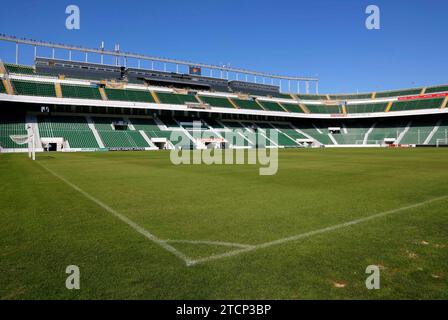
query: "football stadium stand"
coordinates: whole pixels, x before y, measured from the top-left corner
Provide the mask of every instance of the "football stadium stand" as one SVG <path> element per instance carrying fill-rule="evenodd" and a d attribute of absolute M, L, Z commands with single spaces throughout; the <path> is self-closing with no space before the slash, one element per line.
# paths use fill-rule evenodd
<path fill-rule="evenodd" d="M 0 115 L 0 151 L 5 152 L 26 151 L 26 145 L 17 145 L 10 136 L 27 134 L 27 124 L 37 130 L 38 144 L 42 144 L 42 150 L 51 143 L 57 143 L 60 151 L 79 151 L 128 149 L 137 150 L 169 149 L 178 147 L 193 148 L 217 147 L 228 148 L 250 148 L 257 147 L 278 148 L 409 145 L 424 146 L 448 145 L 448 85 L 356 94 L 288 94 L 277 91 L 278 87 L 245 82 L 177 74 L 90 64 L 67 61 L 37 58 L 35 66 L 3 64 L 3 75 L 0 82 L 0 95 L 3 111 Z M 198 134 L 205 134 L 207 139 L 197 138 Z M 256 138 L 245 134 L 254 133 Z M 195 126 L 194 121 L 199 122 L 199 127 Z"/>

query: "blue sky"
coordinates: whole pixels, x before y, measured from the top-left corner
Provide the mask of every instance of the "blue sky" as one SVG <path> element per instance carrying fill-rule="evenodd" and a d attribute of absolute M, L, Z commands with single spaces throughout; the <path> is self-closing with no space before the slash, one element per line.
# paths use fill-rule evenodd
<path fill-rule="evenodd" d="M 203 0 L 177 1 L 173 0 L 153 1 L 130 0 L 126 1 L 37 0 L 31 1 L 9 1 L 0 23 L 0 32 L 21 37 L 94 47 L 98 47 L 102 40 L 110 50 L 117 41 L 124 51 L 216 64 L 229 63 L 236 67 L 288 75 L 318 76 L 320 80 L 319 88 L 321 93 L 343 93 L 372 91 L 448 83 L 448 41 L 446 41 L 448 28 L 448 0 L 414 0 L 410 1 L 394 0 L 312 0 L 305 1 L 269 0 Z M 79 5 L 81 12 L 81 30 L 70 31 L 65 28 L 65 7 L 70 4 Z M 376 4 L 381 10 L 381 30 L 368 31 L 365 27 L 365 8 L 370 4 Z M 14 46 L 0 43 L 0 59 L 7 61 L 14 61 Z M 31 64 L 31 49 L 21 55 L 20 63 Z"/>

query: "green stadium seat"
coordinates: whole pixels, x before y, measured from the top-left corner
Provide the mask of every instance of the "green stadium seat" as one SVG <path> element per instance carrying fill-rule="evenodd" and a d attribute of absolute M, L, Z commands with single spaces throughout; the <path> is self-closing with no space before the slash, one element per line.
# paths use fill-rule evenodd
<path fill-rule="evenodd" d="M 421 93 L 422 89 L 423 88 L 418 88 L 414 89 L 410 89 L 391 91 L 381 92 L 377 92 L 376 94 L 376 98 L 394 97 L 403 96 L 414 95 L 418 95 Z"/>
<path fill-rule="evenodd" d="M 142 102 L 151 103 L 155 103 L 154 99 L 149 91 L 143 90 L 121 89 L 115 89 L 105 88 L 105 91 L 107 96 L 109 100 L 122 101 Z"/>
<path fill-rule="evenodd" d="M 159 99 L 162 104 L 169 104 L 184 105 L 187 103 L 199 103 L 195 96 L 190 94 L 186 95 L 182 94 L 178 94 L 162 92 L 156 92 L 157 95 Z"/>
<path fill-rule="evenodd" d="M 234 106 L 230 103 L 228 99 L 224 97 L 218 97 L 204 96 L 200 96 L 200 99 L 205 103 L 210 105 L 211 107 L 228 108 L 234 109 Z"/>
<path fill-rule="evenodd" d="M 444 92 L 448 92 L 448 85 L 443 86 L 431 87 L 426 89 L 425 94 L 437 93 Z"/>
<path fill-rule="evenodd" d="M 367 103 L 365 104 L 347 104 L 346 107 L 346 112 L 349 113 L 368 113 L 381 112 L 385 112 L 386 109 L 388 105 L 388 103 Z"/>
<path fill-rule="evenodd" d="M 6 89 L 5 89 L 2 79 L 0 79 L 0 93 L 6 93 Z"/>
<path fill-rule="evenodd" d="M 257 110 L 263 110 L 255 101 L 251 100 L 247 100 L 232 98 L 234 99 L 232 99 L 237 106 L 242 109 Z"/>
<path fill-rule="evenodd" d="M 287 111 L 297 113 L 304 113 L 304 112 L 301 107 L 298 104 L 282 103 L 281 104 Z"/>
<path fill-rule="evenodd" d="M 266 110 L 271 111 L 276 111 L 285 112 L 285 111 L 281 106 L 281 105 L 276 102 L 264 101 L 259 101 L 259 102 Z"/>
<path fill-rule="evenodd" d="M 87 149 L 99 147 L 94 135 L 87 122 L 85 117 L 75 116 L 53 116 L 49 117 L 45 116 L 37 116 L 40 136 L 43 138 L 48 137 L 61 137 L 68 141 L 71 148 L 82 148 Z"/>
<path fill-rule="evenodd" d="M 427 99 L 411 100 L 394 102 L 391 109 L 390 108 L 390 112 L 395 111 L 413 110 L 422 109 L 440 108 L 442 103 L 444 99 L 443 98 L 440 98 L 436 99 Z"/>
<path fill-rule="evenodd" d="M 341 106 L 321 105 L 313 105 L 307 104 L 306 106 L 310 113 L 330 114 L 338 114 L 342 113 L 342 108 Z"/>
<path fill-rule="evenodd" d="M 20 116 L 4 115 L 0 117 L 0 147 L 5 148 L 13 148 L 17 149 L 22 148 L 27 148 L 27 145 L 19 145 L 12 141 L 10 137 L 12 135 L 26 135 L 27 133 L 25 126 L 25 116 Z"/>
<path fill-rule="evenodd" d="M 8 72 L 9 73 L 22 74 L 31 75 L 35 74 L 34 69 L 33 67 L 20 65 L 10 64 L 4 64 L 5 67 Z"/>
<path fill-rule="evenodd" d="M 53 83 L 48 83 L 36 82 L 17 80 L 12 80 L 11 82 L 17 94 L 22 95 L 37 96 L 56 97 L 55 87 Z"/>
<path fill-rule="evenodd" d="M 98 88 L 96 87 L 83 86 L 67 85 L 61 84 L 62 97 L 67 98 L 89 99 L 91 99 L 102 100 L 101 95 Z"/>

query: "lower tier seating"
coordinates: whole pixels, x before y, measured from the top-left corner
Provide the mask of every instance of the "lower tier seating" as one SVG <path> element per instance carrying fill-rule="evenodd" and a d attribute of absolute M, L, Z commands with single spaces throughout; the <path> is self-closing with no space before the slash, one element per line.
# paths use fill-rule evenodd
<path fill-rule="evenodd" d="M 436 145 L 438 141 L 439 143 L 448 144 L 448 119 L 444 119 L 440 124 L 432 137 L 429 142 L 430 145 Z"/>
<path fill-rule="evenodd" d="M 88 125 L 85 117 L 75 116 L 37 116 L 40 136 L 42 138 L 50 138 L 54 137 L 59 138 L 64 138 L 64 140 L 68 141 L 70 148 L 98 148 L 99 146 L 92 131 L 91 130 Z"/>
<path fill-rule="evenodd" d="M 114 124 L 121 121 L 126 122 L 121 118 L 97 117 L 92 117 L 92 119 L 98 132 L 105 147 L 110 148 L 142 148 L 149 147 L 148 143 L 140 133 L 139 131 L 135 130 L 131 130 L 128 125 L 126 128 L 118 130 L 115 129 Z"/>
<path fill-rule="evenodd" d="M 27 131 L 25 125 L 25 117 L 17 115 L 2 115 L 0 118 L 0 148 L 27 148 L 27 145 L 19 145 L 12 141 L 10 137 L 12 135 L 26 135 Z"/>
<path fill-rule="evenodd" d="M 288 147 L 299 147 L 303 142 L 298 140 L 308 140 L 313 139 L 324 145 L 337 145 L 384 144 L 387 138 L 389 143 L 434 145 L 438 143 L 448 142 L 448 119 L 446 115 L 431 115 L 415 117 L 400 117 L 357 120 L 353 119 L 313 120 L 268 121 L 264 119 L 250 120 L 219 120 L 211 118 L 202 119 L 183 116 L 159 116 L 159 120 L 136 115 L 128 119 L 112 116 L 92 116 L 93 125 L 88 123 L 88 118 L 84 116 L 38 114 L 36 117 L 40 138 L 62 138 L 68 143 L 63 148 L 96 149 L 103 143 L 106 148 L 145 148 L 153 145 L 146 139 L 164 138 L 176 145 L 191 148 L 194 144 L 201 145 L 195 139 L 198 132 L 208 137 L 225 138 L 230 146 L 245 147 L 258 145 Z M 16 144 L 10 139 L 10 135 L 26 135 L 25 115 L 1 115 L 0 120 L 0 148 L 5 149 L 27 148 Z M 202 125 L 198 129 L 191 125 L 195 119 L 201 121 Z M 334 130 L 330 132 L 330 128 L 340 128 L 340 130 Z M 98 131 L 99 141 L 94 137 Z M 250 132 L 252 136 L 244 136 Z"/>

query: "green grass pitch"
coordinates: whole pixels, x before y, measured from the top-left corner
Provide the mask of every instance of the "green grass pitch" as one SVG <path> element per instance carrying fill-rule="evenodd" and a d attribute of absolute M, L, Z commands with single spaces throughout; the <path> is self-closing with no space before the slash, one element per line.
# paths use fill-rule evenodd
<path fill-rule="evenodd" d="M 259 176 L 258 167 L 251 165 L 171 165 L 168 152 L 129 152 L 38 154 L 34 163 L 23 154 L 0 154 L 0 299 L 312 299 L 410 299 L 448 299 L 448 149 L 318 149 L 279 151 L 279 172 L 273 176 Z M 381 266 L 381 290 L 367 290 L 365 268 L 371 264 Z M 76 264 L 81 270 L 81 290 L 67 290 L 65 267 Z M 112 211 L 155 236 L 156 240 L 146 237 L 117 216 Z M 167 247 L 197 263 L 189 265 Z M 349 225 L 341 224 L 359 219 L 360 223 Z M 366 219 L 380 213 L 389 214 Z"/>

